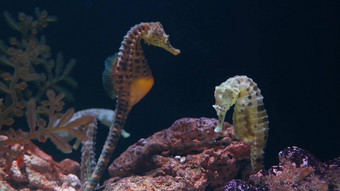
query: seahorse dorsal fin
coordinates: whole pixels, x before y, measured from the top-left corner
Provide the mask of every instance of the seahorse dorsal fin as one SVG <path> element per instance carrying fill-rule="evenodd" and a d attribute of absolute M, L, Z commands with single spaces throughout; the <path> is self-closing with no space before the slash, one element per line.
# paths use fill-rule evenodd
<path fill-rule="evenodd" d="M 109 56 L 105 61 L 105 68 L 102 74 L 102 79 L 104 88 L 109 96 L 110 97 L 113 99 L 117 98 L 116 97 L 116 93 L 114 89 L 113 78 L 112 69 L 117 62 L 117 59 L 116 54 L 112 56 Z"/>

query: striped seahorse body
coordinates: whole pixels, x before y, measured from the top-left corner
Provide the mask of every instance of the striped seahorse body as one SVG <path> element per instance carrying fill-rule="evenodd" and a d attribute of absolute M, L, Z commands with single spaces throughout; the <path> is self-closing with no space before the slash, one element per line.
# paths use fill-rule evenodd
<path fill-rule="evenodd" d="M 264 149 L 266 145 L 269 127 L 268 126 L 268 117 L 265 108 L 264 109 L 263 97 L 260 90 L 254 81 L 246 76 L 236 76 L 230 79 L 215 88 L 215 96 L 216 104 L 213 106 L 217 112 L 219 120 L 218 124 L 215 130 L 217 132 L 221 131 L 223 121 L 224 123 L 225 114 L 231 106 L 235 104 L 233 116 L 233 124 L 235 135 L 238 138 L 251 144 L 251 163 L 253 171 L 255 172 L 263 168 L 263 159 Z"/>
<path fill-rule="evenodd" d="M 159 22 L 151 22 L 149 23 L 141 23 L 131 28 L 131 29 L 124 38 L 118 53 L 116 56 L 112 56 L 107 59 L 105 65 L 105 69 L 103 73 L 103 80 L 104 86 L 108 94 L 113 98 L 117 98 L 114 121 L 113 125 L 111 127 L 101 154 L 92 175 L 85 188 L 86 191 L 94 190 L 98 183 L 103 172 L 106 168 L 123 129 L 128 115 L 134 105 L 146 95 L 153 85 L 154 81 L 150 68 L 145 58 L 141 44 L 141 39 L 143 39 L 145 43 L 163 48 L 173 54 L 176 55 L 181 52 L 177 49 L 173 48 L 168 41 L 169 36 L 165 34 L 163 27 Z"/>

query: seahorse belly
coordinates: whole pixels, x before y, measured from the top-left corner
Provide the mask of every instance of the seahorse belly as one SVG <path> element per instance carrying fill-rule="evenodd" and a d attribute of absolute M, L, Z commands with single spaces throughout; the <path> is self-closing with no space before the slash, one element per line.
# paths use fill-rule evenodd
<path fill-rule="evenodd" d="M 131 86 L 129 102 L 129 105 L 133 106 L 134 105 L 142 99 L 149 91 L 152 87 L 154 83 L 154 78 L 152 77 L 148 77 L 146 78 L 141 78 L 136 80 L 132 82 Z"/>

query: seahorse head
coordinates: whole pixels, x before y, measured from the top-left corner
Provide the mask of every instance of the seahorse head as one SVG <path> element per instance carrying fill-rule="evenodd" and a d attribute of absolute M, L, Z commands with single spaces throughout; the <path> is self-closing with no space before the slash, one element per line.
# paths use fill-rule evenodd
<path fill-rule="evenodd" d="M 174 55 L 178 55 L 180 52 L 181 51 L 177 49 L 173 47 L 172 47 L 169 41 L 169 35 L 167 35 L 164 31 L 163 27 L 160 22 L 153 22 L 148 25 L 150 25 L 150 29 L 149 30 L 143 38 L 146 44 L 151 45 L 163 48 L 168 51 Z"/>
<path fill-rule="evenodd" d="M 232 105 L 236 102 L 238 95 L 240 91 L 236 88 L 229 85 L 229 84 L 225 82 L 220 85 L 221 86 L 216 86 L 214 96 L 215 94 L 215 105 L 213 105 L 213 108 L 216 110 L 218 118 L 218 123 L 216 129 L 215 127 L 215 132 L 220 132 L 222 129 L 222 125 L 224 121 L 226 112 L 229 110 Z"/>

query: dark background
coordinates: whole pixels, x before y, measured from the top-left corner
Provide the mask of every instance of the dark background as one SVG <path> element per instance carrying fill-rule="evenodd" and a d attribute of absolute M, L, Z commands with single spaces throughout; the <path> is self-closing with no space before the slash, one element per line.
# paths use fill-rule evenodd
<path fill-rule="evenodd" d="M 214 101 L 214 87 L 235 75 L 247 75 L 257 83 L 262 92 L 270 123 L 269 139 L 267 145 L 265 157 L 266 167 L 277 164 L 277 153 L 285 147 L 295 145 L 311 151 L 323 162 L 340 155 L 339 127 L 340 99 L 340 37 L 339 0 L 302 0 L 271 1 L 237 0 L 200 2 L 195 1 L 109 1 L 80 0 L 71 2 L 67 1 L 14 1 L 0 1 L 0 11 L 6 10 L 15 15 L 20 11 L 33 14 L 34 6 L 46 9 L 50 15 L 58 16 L 58 21 L 51 24 L 44 32 L 55 56 L 58 51 L 63 51 L 65 60 L 77 58 L 77 65 L 71 74 L 79 83 L 79 87 L 74 91 L 75 101 L 67 105 L 78 110 L 90 108 L 114 108 L 115 102 L 108 97 L 102 86 L 101 76 L 106 58 L 118 51 L 123 37 L 132 26 L 141 22 L 160 21 L 169 35 L 172 45 L 181 50 L 181 55 L 175 56 L 159 48 L 144 46 L 146 57 L 152 69 L 155 79 L 155 85 L 145 98 L 134 107 L 128 118 L 125 129 L 133 135 L 129 138 L 120 140 L 115 156 L 139 139 L 147 137 L 158 131 L 169 127 L 174 121 L 183 117 L 217 117 L 213 107 Z M 43 144 L 43 149 L 54 156 L 58 160 L 68 157 L 79 160 L 79 150 L 67 156 L 58 151 L 53 144 Z M 8 28 L 3 18 L 0 18 L 0 38 L 5 40 L 9 37 L 19 35 Z M 107 129 L 102 128 L 99 133 L 98 151 L 100 151 L 106 137 Z M 226 121 L 231 121 L 231 112 L 229 112 Z"/>

